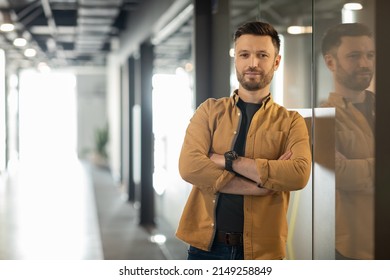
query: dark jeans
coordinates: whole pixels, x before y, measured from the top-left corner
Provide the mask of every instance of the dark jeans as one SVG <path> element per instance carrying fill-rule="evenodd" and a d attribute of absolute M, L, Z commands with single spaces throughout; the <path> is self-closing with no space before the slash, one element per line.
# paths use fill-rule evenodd
<path fill-rule="evenodd" d="M 189 247 L 188 252 L 188 260 L 243 260 L 244 256 L 243 255 L 243 246 L 232 246 L 214 242 L 210 252 L 201 250 L 192 246 Z"/>

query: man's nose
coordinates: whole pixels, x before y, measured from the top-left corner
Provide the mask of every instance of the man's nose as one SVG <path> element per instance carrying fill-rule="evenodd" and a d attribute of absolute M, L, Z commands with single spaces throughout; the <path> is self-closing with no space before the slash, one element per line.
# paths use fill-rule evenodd
<path fill-rule="evenodd" d="M 369 66 L 373 64 L 373 58 L 372 58 L 368 55 L 362 55 L 359 60 L 359 66 L 364 67 L 365 67 Z"/>
<path fill-rule="evenodd" d="M 257 67 L 259 63 L 259 59 L 255 56 L 252 56 L 250 60 L 250 66 L 253 67 Z"/>

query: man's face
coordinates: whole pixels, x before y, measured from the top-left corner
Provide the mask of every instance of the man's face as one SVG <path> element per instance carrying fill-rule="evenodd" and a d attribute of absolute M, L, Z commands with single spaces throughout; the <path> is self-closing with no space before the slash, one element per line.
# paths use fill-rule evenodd
<path fill-rule="evenodd" d="M 359 36 L 357 37 L 343 37 L 342 42 L 335 55 L 334 74 L 338 83 L 351 90 L 360 91 L 367 89 L 369 86 L 373 76 L 375 64 L 375 52 L 373 40 L 366 36 Z"/>
<path fill-rule="evenodd" d="M 235 63 L 237 79 L 243 88 L 249 91 L 256 91 L 265 88 L 272 80 L 274 72 L 279 67 L 280 56 L 275 54 L 275 49 L 270 36 L 243 35 L 237 39 L 235 45 Z"/>

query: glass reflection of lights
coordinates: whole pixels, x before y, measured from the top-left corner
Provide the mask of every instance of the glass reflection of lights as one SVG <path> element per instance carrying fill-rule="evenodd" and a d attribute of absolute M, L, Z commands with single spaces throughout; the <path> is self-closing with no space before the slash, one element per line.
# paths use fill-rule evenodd
<path fill-rule="evenodd" d="M 150 237 L 150 241 L 153 243 L 160 244 L 164 244 L 166 241 L 166 236 L 161 234 L 155 234 Z"/>

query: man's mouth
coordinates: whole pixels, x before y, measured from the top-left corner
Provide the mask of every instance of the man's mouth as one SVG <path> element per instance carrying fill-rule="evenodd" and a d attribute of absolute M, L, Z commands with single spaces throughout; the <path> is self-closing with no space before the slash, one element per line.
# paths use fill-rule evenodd
<path fill-rule="evenodd" d="M 251 72 L 245 72 L 245 75 L 248 76 L 253 77 L 254 76 L 258 76 L 262 74 L 258 72 L 254 72 L 250 71 Z"/>
<path fill-rule="evenodd" d="M 371 71 L 368 69 L 361 69 L 356 72 L 358 76 L 359 75 L 372 75 L 372 71 Z"/>
<path fill-rule="evenodd" d="M 371 77 L 372 75 L 372 73 L 370 72 L 359 72 L 358 71 L 357 76 L 364 77 Z"/>

